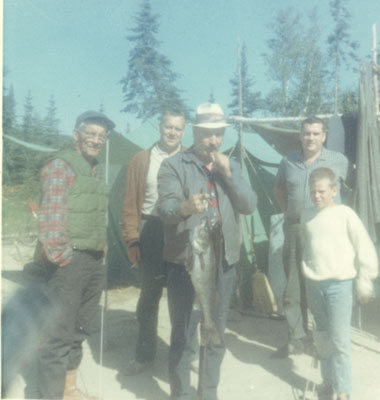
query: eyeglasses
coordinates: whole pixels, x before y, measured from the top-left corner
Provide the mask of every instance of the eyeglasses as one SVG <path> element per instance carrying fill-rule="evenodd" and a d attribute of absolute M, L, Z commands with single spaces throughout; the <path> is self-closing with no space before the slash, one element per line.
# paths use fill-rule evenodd
<path fill-rule="evenodd" d="M 103 134 L 99 134 L 94 132 L 90 132 L 77 129 L 78 132 L 80 132 L 86 136 L 86 138 L 95 139 L 99 140 L 101 143 L 105 143 L 107 140 L 109 136 L 109 133 Z"/>

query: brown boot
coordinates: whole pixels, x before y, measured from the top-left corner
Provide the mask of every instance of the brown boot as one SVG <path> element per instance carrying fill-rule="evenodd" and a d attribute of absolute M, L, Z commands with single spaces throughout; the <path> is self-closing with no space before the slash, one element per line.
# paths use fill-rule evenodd
<path fill-rule="evenodd" d="M 345 393 L 339 393 L 337 396 L 337 400 L 349 400 L 350 397 L 349 394 Z"/>
<path fill-rule="evenodd" d="M 89 396 L 80 391 L 76 386 L 76 370 L 68 370 L 66 374 L 65 387 L 64 389 L 63 400 L 100 400 L 99 398 L 91 396 Z"/>
<path fill-rule="evenodd" d="M 333 388 L 332 383 L 333 382 L 325 380 L 321 383 L 323 384 L 318 385 L 317 388 L 318 400 L 333 400 L 334 396 L 334 392 Z"/>

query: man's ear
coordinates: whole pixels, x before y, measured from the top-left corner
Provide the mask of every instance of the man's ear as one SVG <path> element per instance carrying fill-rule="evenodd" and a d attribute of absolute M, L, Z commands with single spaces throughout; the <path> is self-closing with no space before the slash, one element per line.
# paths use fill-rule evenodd
<path fill-rule="evenodd" d="M 327 134 L 324 130 L 323 132 L 324 135 L 323 144 L 325 144 L 327 140 Z"/>
<path fill-rule="evenodd" d="M 75 142 L 77 142 L 79 139 L 79 133 L 77 129 L 74 129 L 72 133 L 72 137 L 73 136 Z"/>

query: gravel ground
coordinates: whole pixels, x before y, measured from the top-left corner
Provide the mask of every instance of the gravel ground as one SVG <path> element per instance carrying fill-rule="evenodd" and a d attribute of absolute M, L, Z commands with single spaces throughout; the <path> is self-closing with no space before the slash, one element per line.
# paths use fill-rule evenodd
<path fill-rule="evenodd" d="M 80 366 L 78 384 L 84 392 L 98 396 L 105 400 L 130 400 L 135 399 L 158 400 L 169 399 L 167 360 L 170 326 L 165 292 L 160 304 L 159 327 L 159 337 L 157 357 L 153 366 L 139 375 L 131 377 L 124 376 L 120 371 L 133 358 L 137 332 L 137 322 L 135 316 L 135 309 L 139 291 L 135 287 L 110 289 L 107 293 L 107 309 L 104 320 L 104 341 L 103 356 L 100 357 L 100 331 L 95 332 L 84 347 L 84 357 Z M 242 315 L 236 311 L 231 313 L 225 337 L 227 351 L 222 367 L 219 389 L 219 400 L 274 400 L 315 399 L 311 391 L 307 391 L 303 398 L 303 392 L 308 382 L 310 387 L 321 380 L 318 369 L 314 367 L 312 357 L 305 355 L 284 359 L 275 359 L 270 356 L 276 348 L 286 341 L 286 329 L 284 321 L 279 321 Z M 362 326 L 359 330 L 357 310 L 354 311 L 352 332 L 353 352 L 353 400 L 371 400 L 380 399 L 380 302 L 378 297 L 374 302 L 361 308 Z M 2 301 L 4 307 L 20 288 L 25 287 L 25 281 L 22 275 L 22 267 L 30 258 L 33 251 L 33 244 L 24 245 L 3 241 L 2 252 Z M 2 397 L 16 399 L 35 398 L 35 363 L 31 357 L 29 348 L 24 352 L 28 355 L 27 360 L 20 360 L 21 364 L 7 394 Z M 192 372 L 193 399 L 196 399 L 197 374 Z M 101 319 L 101 306 L 105 299 L 104 295 L 99 306 L 98 327 Z"/>

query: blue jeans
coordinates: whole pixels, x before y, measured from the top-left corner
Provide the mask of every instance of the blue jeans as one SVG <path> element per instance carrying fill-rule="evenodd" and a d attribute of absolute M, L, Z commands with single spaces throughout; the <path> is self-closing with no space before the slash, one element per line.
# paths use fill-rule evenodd
<path fill-rule="evenodd" d="M 313 281 L 306 278 L 306 290 L 309 308 L 314 317 L 317 331 L 326 331 L 330 348 L 331 350 L 321 360 L 321 372 L 323 380 L 331 380 L 335 393 L 351 393 L 352 387 L 352 359 L 350 335 L 353 297 L 352 294 L 352 280 L 339 281 L 335 280 Z"/>

